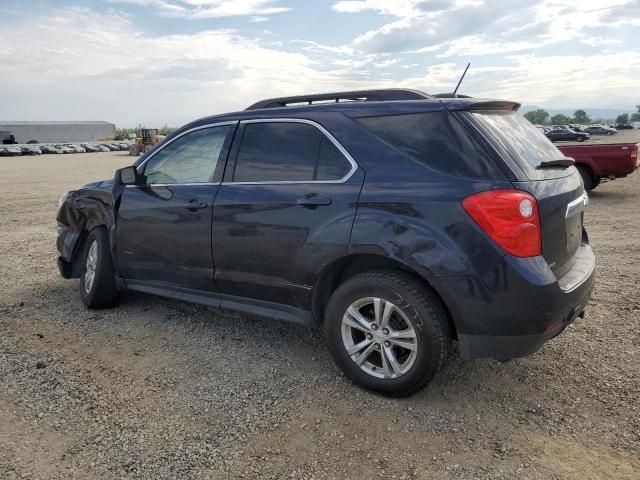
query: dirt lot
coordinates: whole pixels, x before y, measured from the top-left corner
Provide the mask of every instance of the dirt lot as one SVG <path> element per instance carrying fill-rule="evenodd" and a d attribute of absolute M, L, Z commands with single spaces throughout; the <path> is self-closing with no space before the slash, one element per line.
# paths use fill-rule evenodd
<path fill-rule="evenodd" d="M 77 280 L 61 280 L 55 267 L 56 209 L 60 193 L 91 180 L 108 177 L 131 158 L 121 153 L 0 158 L 0 446 L 0 478 L 259 478 L 580 479 L 640 479 L 640 321 L 640 174 L 602 185 L 592 193 L 586 223 L 598 261 L 598 283 L 586 317 L 531 357 L 503 364 L 488 360 L 469 362 L 453 360 L 432 386 L 409 399 L 393 400 L 365 392 L 348 383 L 331 361 L 319 333 L 296 326 L 254 319 L 139 294 L 127 296 L 115 310 L 87 311 L 79 300 Z"/>

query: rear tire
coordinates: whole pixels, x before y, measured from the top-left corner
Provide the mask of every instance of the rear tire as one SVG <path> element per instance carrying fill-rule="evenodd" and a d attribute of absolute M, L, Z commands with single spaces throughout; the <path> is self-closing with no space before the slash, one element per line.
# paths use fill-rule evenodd
<path fill-rule="evenodd" d="M 576 141 L 581 142 L 583 142 L 585 140 L 584 137 L 579 136 L 579 137 L 576 138 Z"/>
<path fill-rule="evenodd" d="M 329 349 L 336 363 L 346 376 L 361 387 L 397 397 L 410 395 L 420 390 L 430 383 L 445 364 L 451 348 L 451 334 L 448 316 L 444 306 L 436 294 L 411 276 L 396 270 L 366 272 L 355 276 L 338 287 L 329 300 L 325 320 L 325 333 Z"/>
<path fill-rule="evenodd" d="M 112 307 L 117 301 L 118 295 L 107 230 L 103 227 L 96 227 L 88 233 L 84 246 L 80 279 L 80 294 L 85 307 L 97 309 Z"/>
<path fill-rule="evenodd" d="M 590 191 L 594 189 L 599 183 L 599 179 L 595 180 L 591 172 L 588 168 L 581 166 L 577 166 L 578 170 L 582 178 L 584 186 L 585 191 Z"/>

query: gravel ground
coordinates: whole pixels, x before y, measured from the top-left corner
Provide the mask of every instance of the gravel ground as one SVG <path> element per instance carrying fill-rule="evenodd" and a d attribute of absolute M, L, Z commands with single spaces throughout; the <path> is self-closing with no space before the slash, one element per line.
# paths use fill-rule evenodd
<path fill-rule="evenodd" d="M 503 364 L 488 360 L 469 362 L 453 360 L 432 386 L 409 399 L 389 399 L 354 388 L 333 365 L 319 332 L 139 294 L 128 295 L 115 310 L 88 311 L 80 303 L 77 280 L 61 280 L 55 265 L 56 209 L 59 193 L 88 181 L 111 176 L 114 169 L 130 162 L 130 156 L 114 153 L 0 159 L 0 478 L 223 478 L 260 478 L 577 479 L 640 479 L 640 302 L 638 298 L 640 262 L 640 174 L 602 185 L 592 193 L 586 223 L 598 261 L 598 283 L 586 317 L 533 356 Z"/>

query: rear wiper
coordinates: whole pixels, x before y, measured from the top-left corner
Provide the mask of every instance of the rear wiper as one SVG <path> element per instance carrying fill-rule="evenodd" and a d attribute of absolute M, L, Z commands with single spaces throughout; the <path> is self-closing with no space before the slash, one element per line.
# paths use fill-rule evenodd
<path fill-rule="evenodd" d="M 575 160 L 571 158 L 564 158 L 558 159 L 553 160 L 543 161 L 535 167 L 538 169 L 557 167 L 567 167 L 571 166 L 575 164 Z"/>

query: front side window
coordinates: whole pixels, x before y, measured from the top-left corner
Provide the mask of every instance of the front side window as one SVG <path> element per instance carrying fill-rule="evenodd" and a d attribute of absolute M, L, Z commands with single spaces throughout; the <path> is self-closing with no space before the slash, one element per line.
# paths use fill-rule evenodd
<path fill-rule="evenodd" d="M 309 124 L 288 122 L 264 122 L 260 123 L 248 123 L 245 128 L 237 158 L 233 181 L 238 182 L 321 181 L 341 180 L 350 170 L 351 164 L 329 139 L 317 128 Z"/>
<path fill-rule="evenodd" d="M 226 124 L 226 126 L 212 127 L 194 131 L 184 135 L 168 144 L 155 154 L 145 165 L 144 173 L 147 185 L 159 184 L 202 183 L 211 182 L 223 148 L 225 140 L 232 127 Z"/>

